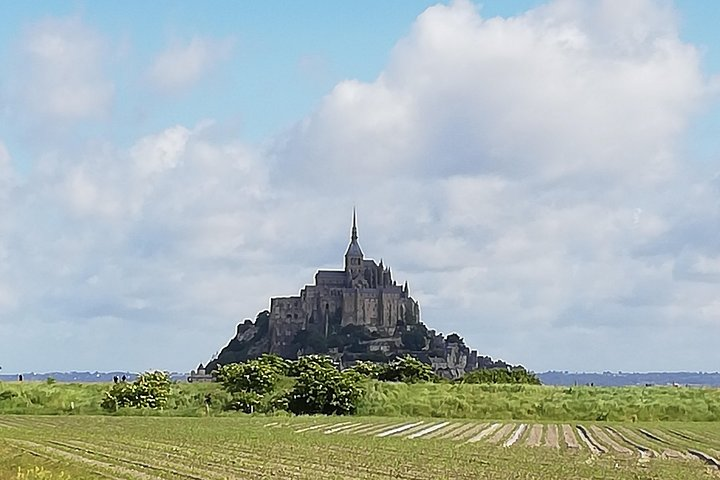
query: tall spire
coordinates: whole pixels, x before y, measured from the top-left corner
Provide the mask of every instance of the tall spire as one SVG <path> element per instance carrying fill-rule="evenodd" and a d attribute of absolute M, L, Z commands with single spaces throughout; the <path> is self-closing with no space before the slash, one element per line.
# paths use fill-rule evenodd
<path fill-rule="evenodd" d="M 356 241 L 358 237 L 357 232 L 356 211 L 355 207 L 353 207 L 353 220 L 351 237 L 351 241 L 355 242 Z"/>
<path fill-rule="evenodd" d="M 351 240 L 345 255 L 347 260 L 347 256 L 359 257 L 359 260 L 353 260 L 353 265 L 360 266 L 362 261 L 363 255 L 362 251 L 358 243 L 356 211 L 353 207 L 353 217 L 351 235 Z"/>

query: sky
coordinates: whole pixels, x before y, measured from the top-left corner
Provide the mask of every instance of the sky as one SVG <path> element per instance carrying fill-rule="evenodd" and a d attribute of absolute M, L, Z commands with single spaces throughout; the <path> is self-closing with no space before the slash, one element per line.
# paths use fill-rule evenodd
<path fill-rule="evenodd" d="M 238 2 L 49 1 L 0 3 L 0 365 L 4 372 L 75 370 L 188 370 L 209 359 L 230 340 L 237 324 L 269 307 L 269 297 L 297 294 L 319 268 L 340 268 L 349 237 L 352 208 L 357 207 L 360 244 L 368 257 L 382 260 L 420 303 L 423 322 L 439 332 L 460 334 L 478 352 L 538 371 L 717 371 L 720 367 L 720 113 L 720 2 L 615 0 L 492 1 Z"/>

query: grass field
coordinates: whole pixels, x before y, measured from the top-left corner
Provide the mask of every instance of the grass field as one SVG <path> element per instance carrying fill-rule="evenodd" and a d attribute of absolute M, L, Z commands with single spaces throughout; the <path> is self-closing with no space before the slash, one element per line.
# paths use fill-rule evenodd
<path fill-rule="evenodd" d="M 368 385 L 367 392 L 359 408 L 360 414 L 379 416 L 420 416 L 481 419 L 544 420 L 625 421 L 720 421 L 720 388 L 633 387 L 564 387 L 521 385 L 440 384 L 427 383 L 414 384 L 374 382 Z"/>
<path fill-rule="evenodd" d="M 431 383 L 415 384 L 367 382 L 365 395 L 359 404 L 358 413 L 364 416 L 419 417 L 553 421 L 700 421 L 720 421 L 720 389 L 712 388 L 634 387 L 564 387 L 512 385 L 435 384 Z M 0 414 L 102 414 L 100 403 L 103 393 L 111 385 L 103 384 L 48 384 L 36 382 L 0 382 Z M 121 411 L 122 415 L 144 415 L 201 416 L 206 414 L 204 403 L 205 396 L 209 393 L 212 399 L 211 413 L 219 414 L 228 397 L 218 384 L 195 384 L 179 383 L 174 386 L 165 412 L 140 411 L 133 409 Z"/>
<path fill-rule="evenodd" d="M 698 458 L 702 455 L 717 456 L 720 449 L 720 426 L 712 423 L 549 423 L 485 422 L 455 420 L 360 417 L 258 417 L 190 418 L 83 416 L 0 416 L 0 479 L 229 479 L 284 478 L 307 479 L 512 479 L 720 479 L 718 467 Z"/>

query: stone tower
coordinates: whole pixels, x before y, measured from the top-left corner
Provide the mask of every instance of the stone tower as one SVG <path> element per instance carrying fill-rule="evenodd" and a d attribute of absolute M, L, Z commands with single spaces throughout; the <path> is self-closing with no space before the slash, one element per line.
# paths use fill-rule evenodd
<path fill-rule="evenodd" d="M 362 286 L 363 254 L 358 242 L 357 225 L 356 212 L 353 208 L 353 216 L 351 234 L 351 240 L 345 255 L 345 271 L 352 286 Z"/>

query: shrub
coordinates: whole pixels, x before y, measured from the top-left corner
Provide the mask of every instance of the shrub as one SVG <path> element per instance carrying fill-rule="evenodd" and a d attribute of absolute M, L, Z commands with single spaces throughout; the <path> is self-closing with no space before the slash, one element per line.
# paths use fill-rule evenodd
<path fill-rule="evenodd" d="M 260 404 L 262 399 L 262 396 L 254 392 L 248 391 L 233 392 L 231 399 L 225 407 L 226 409 L 240 411 L 248 414 L 255 412 L 257 408 Z"/>
<path fill-rule="evenodd" d="M 288 375 L 294 377 L 299 377 L 302 373 L 314 371 L 317 369 L 332 369 L 339 370 L 336 364 L 330 357 L 323 355 L 306 355 L 292 362 L 288 371 Z"/>
<path fill-rule="evenodd" d="M 387 364 L 379 374 L 378 379 L 382 381 L 413 383 L 434 381 L 438 378 L 433 371 L 431 365 L 426 364 L 415 358 L 409 355 L 398 358 Z"/>
<path fill-rule="evenodd" d="M 220 367 L 214 374 L 223 387 L 231 396 L 224 408 L 249 413 L 260 411 L 265 412 L 275 410 L 284 403 L 278 399 L 277 389 L 281 379 L 285 378 L 291 367 L 291 363 L 276 355 L 265 354 L 258 358 L 241 363 L 236 363 Z"/>
<path fill-rule="evenodd" d="M 15 397 L 17 397 L 17 393 L 14 392 L 10 390 L 3 390 L 5 391 L 0 391 L 0 401 L 3 401 L 11 399 Z"/>
<path fill-rule="evenodd" d="M 299 358 L 293 365 L 291 372 L 297 376 L 296 382 L 286 396 L 288 410 L 296 414 L 308 414 L 343 415 L 355 413 L 357 407 L 357 403 L 363 393 L 361 385 L 362 376 L 352 370 L 340 371 L 329 357 L 313 355 Z"/>
<path fill-rule="evenodd" d="M 371 361 L 361 361 L 356 362 L 349 370 L 353 371 L 360 375 L 370 378 L 377 379 L 381 373 L 385 371 L 385 364 L 376 363 Z"/>
<path fill-rule="evenodd" d="M 125 382 L 114 384 L 110 390 L 105 392 L 104 397 L 101 403 L 102 408 L 109 411 L 116 411 L 121 407 L 151 408 L 155 409 L 162 408 L 166 405 L 171 389 L 171 380 L 166 372 L 155 371 L 142 373 L 133 383 L 125 383 Z"/>
<path fill-rule="evenodd" d="M 268 367 L 273 368 L 278 375 L 287 376 L 290 368 L 291 362 L 275 354 L 262 354 L 257 360 Z"/>
<path fill-rule="evenodd" d="M 236 394 L 242 392 L 252 392 L 260 396 L 264 395 L 272 390 L 277 380 L 278 373 L 275 367 L 269 363 L 258 359 L 254 359 L 241 363 L 235 363 L 223 366 L 218 369 L 215 374 L 216 378 L 229 393 Z"/>

